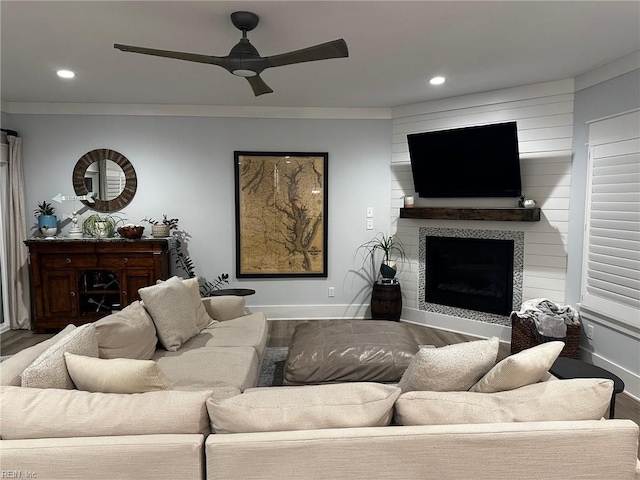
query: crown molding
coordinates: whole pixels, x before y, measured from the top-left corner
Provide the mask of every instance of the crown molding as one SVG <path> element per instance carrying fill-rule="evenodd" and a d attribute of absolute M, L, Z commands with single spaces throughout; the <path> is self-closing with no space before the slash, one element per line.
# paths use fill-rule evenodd
<path fill-rule="evenodd" d="M 16 102 L 2 101 L 2 111 L 9 114 L 62 115 L 111 115 L 134 116 L 164 116 L 261 118 L 300 119 L 391 119 L 391 108 L 296 107 L 240 106 L 194 105 L 86 103 L 54 103 Z"/>
<path fill-rule="evenodd" d="M 579 91 L 611 79 L 629 72 L 640 68 L 640 50 L 639 50 L 595 68 L 575 78 L 575 91 Z"/>

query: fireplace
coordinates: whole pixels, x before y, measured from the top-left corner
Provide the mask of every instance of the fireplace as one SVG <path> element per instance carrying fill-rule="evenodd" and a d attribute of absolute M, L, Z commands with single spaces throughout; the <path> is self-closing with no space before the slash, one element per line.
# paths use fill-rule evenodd
<path fill-rule="evenodd" d="M 513 305 L 514 241 L 497 239 L 425 236 L 425 301 L 431 303 L 500 315 L 510 315 Z"/>

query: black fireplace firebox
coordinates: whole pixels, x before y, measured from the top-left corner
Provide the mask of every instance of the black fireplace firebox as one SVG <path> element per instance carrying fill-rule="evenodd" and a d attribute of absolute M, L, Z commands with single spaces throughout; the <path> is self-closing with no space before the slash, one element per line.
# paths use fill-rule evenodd
<path fill-rule="evenodd" d="M 513 290 L 513 260 L 514 244 L 513 240 L 505 240 L 426 236 L 426 244 L 425 301 L 428 302 L 501 315 L 508 315 L 512 312 Z"/>

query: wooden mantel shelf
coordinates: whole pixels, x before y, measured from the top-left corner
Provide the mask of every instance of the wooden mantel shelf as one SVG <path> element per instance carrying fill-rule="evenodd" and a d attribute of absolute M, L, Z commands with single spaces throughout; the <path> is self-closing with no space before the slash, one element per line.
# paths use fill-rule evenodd
<path fill-rule="evenodd" d="M 417 219 L 470 220 L 503 221 L 520 221 L 531 222 L 540 221 L 540 208 L 511 208 L 491 207 L 479 208 L 457 207 L 412 207 L 412 208 L 400 208 L 400 218 Z"/>

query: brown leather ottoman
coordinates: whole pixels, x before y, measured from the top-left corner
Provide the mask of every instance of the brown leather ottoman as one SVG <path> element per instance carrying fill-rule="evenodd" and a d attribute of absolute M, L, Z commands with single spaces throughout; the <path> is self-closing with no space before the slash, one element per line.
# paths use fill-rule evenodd
<path fill-rule="evenodd" d="M 390 321 L 364 320 L 339 320 L 337 321 L 312 321 L 297 326 L 292 337 L 284 369 L 283 385 L 297 385 L 364 381 L 397 383 L 420 347 L 408 329 L 402 324 Z"/>

